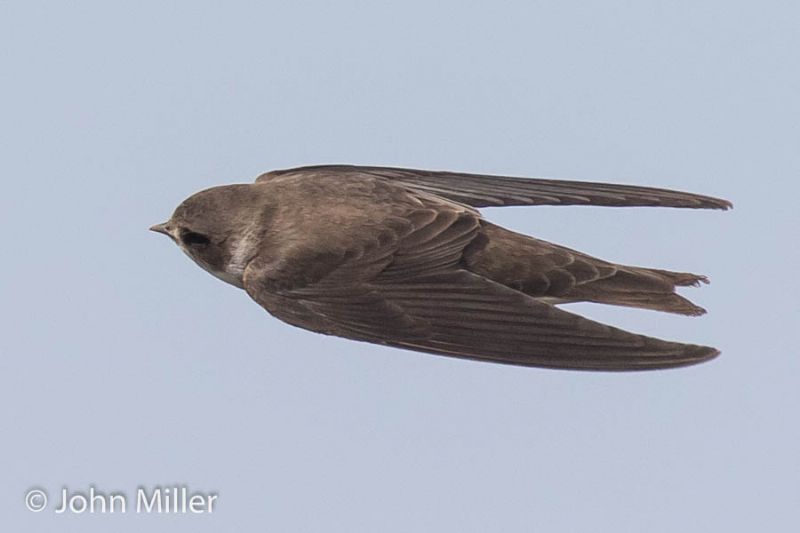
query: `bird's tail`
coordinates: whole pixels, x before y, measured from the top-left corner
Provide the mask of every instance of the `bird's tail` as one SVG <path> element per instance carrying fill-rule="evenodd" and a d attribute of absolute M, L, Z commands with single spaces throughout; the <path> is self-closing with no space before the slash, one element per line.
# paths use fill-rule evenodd
<path fill-rule="evenodd" d="M 692 316 L 698 316 L 706 313 L 705 309 L 696 305 L 686 298 L 674 292 L 676 287 L 691 286 L 695 287 L 710 283 L 705 276 L 689 273 L 618 265 L 615 275 L 576 288 L 571 296 L 584 301 L 661 311 Z"/>
<path fill-rule="evenodd" d="M 464 264 L 470 271 L 529 295 L 554 304 L 584 301 L 655 310 L 694 316 L 704 314 L 705 310 L 674 292 L 676 287 L 697 286 L 708 281 L 705 276 L 695 274 L 616 264 L 601 260 L 571 249 L 511 231 L 482 220 L 480 233 L 465 251 Z"/>

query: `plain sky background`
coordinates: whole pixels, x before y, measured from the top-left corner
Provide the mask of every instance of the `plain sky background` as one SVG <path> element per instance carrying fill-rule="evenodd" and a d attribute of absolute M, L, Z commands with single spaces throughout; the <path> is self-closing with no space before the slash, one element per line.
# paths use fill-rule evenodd
<path fill-rule="evenodd" d="M 0 365 L 0 526 L 4 531 L 549 532 L 797 531 L 800 526 L 800 299 L 797 202 L 800 191 L 800 9 L 795 2 L 641 2 L 17 2 L 0 3 L 0 122 L 2 247 Z M 498 366 L 389 349 L 306 333 L 271 318 L 243 293 L 198 269 L 166 238 L 146 231 L 188 195 L 211 185 L 248 181 L 268 169 L 332 162 L 387 165 L 632 183 L 718 195 L 736 203 L 730 213 L 669 209 L 517 208 L 485 210 L 494 222 L 614 261 L 708 274 L 712 285 L 682 292 L 710 311 L 705 317 L 691 318 L 581 304 L 570 307 L 595 319 L 659 337 L 719 346 L 723 356 L 710 363 L 680 370 L 632 374 L 577 373 Z M 176 483 L 220 494 L 217 511 L 203 516 L 31 514 L 22 501 L 28 488 L 43 487 L 54 500 L 61 489 L 123 491 Z"/>

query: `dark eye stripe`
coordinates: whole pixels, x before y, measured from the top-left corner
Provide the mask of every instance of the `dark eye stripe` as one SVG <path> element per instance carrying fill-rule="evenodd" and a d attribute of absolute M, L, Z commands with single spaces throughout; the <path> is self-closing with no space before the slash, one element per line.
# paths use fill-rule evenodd
<path fill-rule="evenodd" d="M 183 233 L 181 239 L 184 244 L 189 245 L 206 245 L 210 242 L 209 238 L 204 235 L 194 232 L 188 231 Z"/>

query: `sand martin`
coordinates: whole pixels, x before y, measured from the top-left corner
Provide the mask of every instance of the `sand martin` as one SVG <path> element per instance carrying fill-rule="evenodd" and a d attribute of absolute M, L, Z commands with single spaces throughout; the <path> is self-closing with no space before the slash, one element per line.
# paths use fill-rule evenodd
<path fill-rule="evenodd" d="M 552 205 L 643 206 L 730 209 L 729 201 L 701 195 L 639 186 L 378 167 L 325 165 L 267 172 L 251 183 L 219 186 L 196 193 L 179 205 L 169 220 L 150 229 L 169 236 L 197 264 L 220 279 L 242 289 L 272 315 L 289 324 L 320 333 L 421 352 L 507 364 L 566 369 L 603 370 L 637 370 L 667 368 L 705 362 L 720 353 L 712 347 L 665 341 L 605 325 L 555 307 L 567 302 L 593 302 L 693 315 L 706 312 L 675 292 L 675 288 L 708 282 L 703 275 L 616 264 L 503 228 L 483 219 L 477 208 L 493 206 Z"/>

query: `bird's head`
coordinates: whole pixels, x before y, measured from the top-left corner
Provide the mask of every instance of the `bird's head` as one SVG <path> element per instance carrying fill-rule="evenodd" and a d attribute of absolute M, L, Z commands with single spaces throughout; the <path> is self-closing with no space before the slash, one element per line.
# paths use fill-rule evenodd
<path fill-rule="evenodd" d="M 169 236 L 186 254 L 200 266 L 217 277 L 238 287 L 242 286 L 242 276 L 247 262 L 253 257 L 255 250 L 255 241 L 258 236 L 254 234 L 260 211 L 250 185 L 228 185 L 208 189 L 197 193 L 184 200 L 176 209 L 168 221 L 152 226 L 150 230 Z"/>

